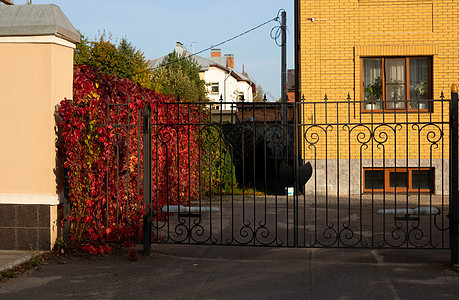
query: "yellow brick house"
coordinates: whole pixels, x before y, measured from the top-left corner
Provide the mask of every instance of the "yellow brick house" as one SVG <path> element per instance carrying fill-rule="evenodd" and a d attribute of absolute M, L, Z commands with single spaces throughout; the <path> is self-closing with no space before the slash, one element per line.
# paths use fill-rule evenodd
<path fill-rule="evenodd" d="M 444 195 L 448 194 L 449 102 L 441 99 L 450 99 L 450 86 L 459 80 L 459 0 L 299 0 L 299 31 L 300 49 L 299 53 L 301 109 L 301 158 L 312 162 L 315 173 L 306 190 L 318 194 L 364 194 L 382 192 L 423 193 Z"/>

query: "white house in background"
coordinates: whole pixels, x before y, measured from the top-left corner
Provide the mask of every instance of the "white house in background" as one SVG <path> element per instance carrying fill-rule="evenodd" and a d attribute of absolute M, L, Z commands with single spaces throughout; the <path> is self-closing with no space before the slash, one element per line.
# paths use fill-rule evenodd
<path fill-rule="evenodd" d="M 224 102 L 241 102 L 242 98 L 246 102 L 252 102 L 255 91 L 255 85 L 250 78 L 241 73 L 234 70 L 234 54 L 227 54 L 221 57 L 221 49 L 211 49 L 211 57 L 206 58 L 195 55 L 185 50 L 182 43 L 176 42 L 175 52 L 180 55 L 192 56 L 201 67 L 200 72 L 200 76 L 208 85 L 208 97 L 210 101 L 219 103 L 221 97 Z M 148 61 L 151 68 L 156 68 L 162 63 L 166 56 Z M 222 106 L 216 104 L 214 107 L 216 109 L 231 110 L 230 103 Z"/>

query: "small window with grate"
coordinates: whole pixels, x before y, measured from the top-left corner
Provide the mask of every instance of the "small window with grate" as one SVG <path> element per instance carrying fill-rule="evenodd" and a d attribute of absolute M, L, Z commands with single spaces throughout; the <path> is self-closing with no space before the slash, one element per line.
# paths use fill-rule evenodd
<path fill-rule="evenodd" d="M 434 168 L 363 168 L 363 192 L 430 192 L 434 192 Z"/>

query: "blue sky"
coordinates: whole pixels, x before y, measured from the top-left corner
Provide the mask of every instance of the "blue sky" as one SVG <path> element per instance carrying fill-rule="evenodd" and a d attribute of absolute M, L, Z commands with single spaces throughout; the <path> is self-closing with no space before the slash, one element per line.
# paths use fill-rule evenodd
<path fill-rule="evenodd" d="M 209 47 L 243 32 L 275 17 L 281 8 L 286 9 L 288 30 L 287 36 L 288 46 L 288 54 L 287 65 L 289 69 L 294 67 L 293 47 L 294 31 L 293 25 L 294 16 L 293 6 L 294 0 L 280 0 L 276 1 L 256 0 L 237 0 L 229 1 L 199 0 L 191 1 L 187 0 L 165 1 L 137 0 L 126 1 L 106 0 L 91 1 L 87 0 L 72 1 L 66 0 L 56 0 L 52 2 L 44 0 L 33 0 L 33 4 L 55 4 L 60 7 L 75 27 L 88 37 L 92 39 L 104 30 L 111 33 L 114 39 L 125 37 L 138 49 L 143 51 L 147 59 L 153 59 L 164 55 L 172 51 L 177 41 L 181 41 L 190 52 L 193 48 L 193 42 L 195 52 Z M 280 49 L 270 37 L 270 30 L 278 24 L 272 22 L 246 35 L 226 44 L 219 46 L 222 50 L 222 54 L 235 54 L 235 68 L 241 72 L 243 64 L 248 75 L 267 92 L 269 101 L 277 100 L 280 96 Z M 15 0 L 16 5 L 24 4 L 26 0 Z M 205 57 L 210 55 L 210 51 L 199 54 Z"/>

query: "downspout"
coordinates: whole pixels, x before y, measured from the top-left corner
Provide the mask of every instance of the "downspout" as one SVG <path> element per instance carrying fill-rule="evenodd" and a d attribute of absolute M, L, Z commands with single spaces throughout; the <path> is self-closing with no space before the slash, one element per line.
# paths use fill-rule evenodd
<path fill-rule="evenodd" d="M 295 125 L 297 128 L 302 119 L 301 116 L 301 104 L 299 104 L 301 95 L 300 94 L 300 78 L 301 74 L 300 65 L 300 51 L 301 47 L 300 40 L 301 36 L 300 27 L 300 0 L 294 0 L 294 40 L 295 38 L 294 45 L 295 75 L 294 108 L 294 117 L 296 120 Z M 302 153 L 302 136 L 301 131 L 296 128 L 297 132 L 296 136 L 297 142 L 295 146 L 297 153 L 295 157 L 296 161 L 295 165 L 297 170 L 299 166 L 303 164 Z"/>
<path fill-rule="evenodd" d="M 228 72 L 225 79 L 224 80 L 224 101 L 222 102 L 227 102 L 227 98 L 226 85 L 226 80 L 230 77 L 231 73 L 231 70 L 226 71 Z M 222 106 L 222 111 L 223 109 L 223 104 Z M 227 105 L 226 103 L 225 105 Z"/>

